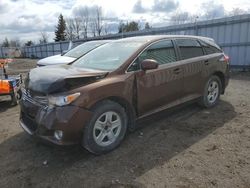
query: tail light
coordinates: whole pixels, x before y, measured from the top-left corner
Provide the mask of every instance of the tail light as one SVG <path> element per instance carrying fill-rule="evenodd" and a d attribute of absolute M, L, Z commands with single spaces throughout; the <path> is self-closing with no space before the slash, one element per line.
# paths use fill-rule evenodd
<path fill-rule="evenodd" d="M 225 55 L 227 54 L 222 54 L 224 55 L 219 59 L 220 62 L 224 62 L 228 64 L 229 64 L 229 60 L 230 60 L 229 56 Z"/>

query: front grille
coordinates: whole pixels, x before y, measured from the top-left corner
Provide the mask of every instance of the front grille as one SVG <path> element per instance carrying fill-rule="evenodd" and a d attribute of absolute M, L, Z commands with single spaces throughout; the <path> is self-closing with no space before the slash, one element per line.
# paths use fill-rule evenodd
<path fill-rule="evenodd" d="M 39 95 L 33 96 L 30 91 L 31 90 L 22 89 L 22 99 L 30 102 L 30 103 L 38 105 L 42 107 L 47 107 L 48 105 L 48 98 L 45 96 L 37 96 Z"/>
<path fill-rule="evenodd" d="M 40 104 L 44 106 L 47 106 L 48 104 L 48 98 L 45 96 L 35 96 L 34 98 L 34 102 L 35 101 Z"/>
<path fill-rule="evenodd" d="M 22 114 L 21 115 L 21 119 L 25 125 L 31 132 L 35 132 L 36 131 L 38 126 L 37 125 L 33 119 L 27 115 L 25 113 L 21 112 Z"/>

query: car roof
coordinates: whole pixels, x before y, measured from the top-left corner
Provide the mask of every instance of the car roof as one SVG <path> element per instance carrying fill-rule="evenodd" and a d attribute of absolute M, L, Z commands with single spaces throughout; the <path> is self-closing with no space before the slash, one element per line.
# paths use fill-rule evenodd
<path fill-rule="evenodd" d="M 147 36 L 142 36 L 130 37 L 116 40 L 115 43 L 116 41 L 119 42 L 127 42 L 125 41 L 130 42 L 130 41 L 133 42 L 149 42 L 162 39 L 171 38 L 186 38 L 199 39 L 207 41 L 213 42 L 215 41 L 211 38 L 199 36 L 187 35 L 145 35 Z"/>
<path fill-rule="evenodd" d="M 115 40 L 94 40 L 90 41 L 87 41 L 82 44 L 91 44 L 89 43 L 96 44 L 103 44 L 114 41 Z"/>

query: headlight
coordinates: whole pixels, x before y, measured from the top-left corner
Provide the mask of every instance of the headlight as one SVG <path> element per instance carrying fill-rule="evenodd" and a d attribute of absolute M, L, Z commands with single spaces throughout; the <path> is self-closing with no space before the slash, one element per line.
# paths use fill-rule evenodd
<path fill-rule="evenodd" d="M 64 96 L 49 96 L 49 105 L 52 106 L 64 106 L 69 104 L 76 100 L 80 95 L 80 93 L 75 93 L 70 95 Z"/>

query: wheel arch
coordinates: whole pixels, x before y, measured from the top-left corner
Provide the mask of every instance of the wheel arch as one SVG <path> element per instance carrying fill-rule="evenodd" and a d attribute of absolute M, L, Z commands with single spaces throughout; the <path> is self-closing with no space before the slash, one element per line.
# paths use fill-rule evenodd
<path fill-rule="evenodd" d="M 224 94 L 225 90 L 225 76 L 221 71 L 217 71 L 212 74 L 213 75 L 218 76 L 221 81 L 222 87 L 221 94 Z"/>

